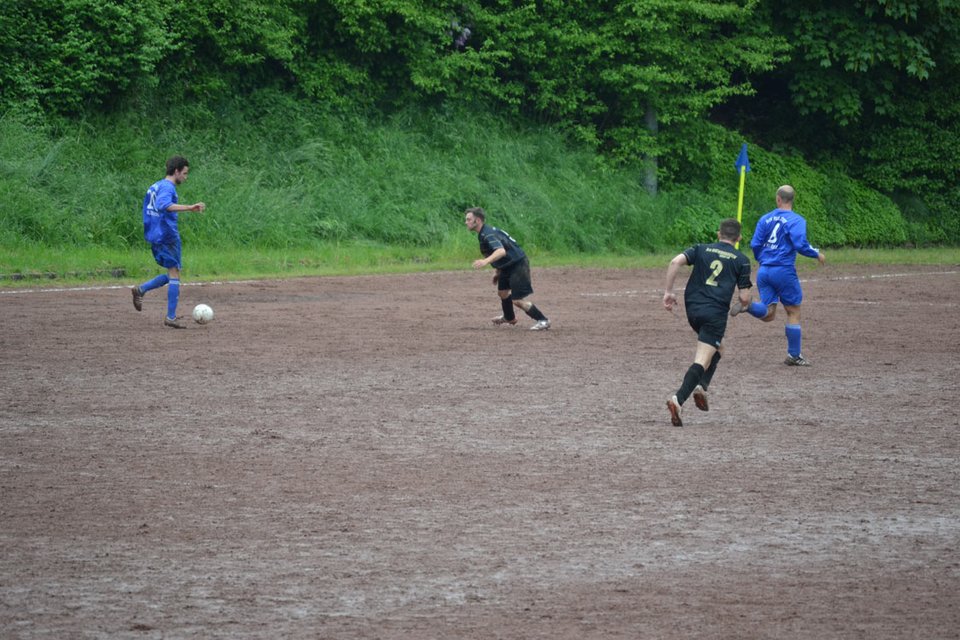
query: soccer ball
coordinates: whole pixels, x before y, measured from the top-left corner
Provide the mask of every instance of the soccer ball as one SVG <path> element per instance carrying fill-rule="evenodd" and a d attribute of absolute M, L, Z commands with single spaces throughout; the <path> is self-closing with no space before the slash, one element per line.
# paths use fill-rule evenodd
<path fill-rule="evenodd" d="M 211 322 L 215 316 L 212 308 L 205 304 L 199 304 L 193 309 L 192 314 L 193 320 L 199 324 L 205 324 Z"/>

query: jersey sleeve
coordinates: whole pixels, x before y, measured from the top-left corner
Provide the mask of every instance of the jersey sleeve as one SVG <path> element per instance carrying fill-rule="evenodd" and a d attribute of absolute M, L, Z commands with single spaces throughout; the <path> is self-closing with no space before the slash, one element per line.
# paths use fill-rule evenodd
<path fill-rule="evenodd" d="M 802 255 L 812 258 L 817 258 L 819 255 L 819 251 L 811 246 L 807 237 L 806 220 L 798 215 L 790 229 L 791 240 L 796 251 Z"/>
<path fill-rule="evenodd" d="M 749 260 L 746 255 L 741 254 L 737 260 L 738 273 L 737 288 L 742 290 L 752 288 L 753 284 L 750 277 L 751 275 L 751 265 Z"/>
<path fill-rule="evenodd" d="M 503 248 L 503 244 L 494 232 L 489 231 L 485 231 L 481 238 L 481 246 L 483 251 L 484 247 L 490 253 L 485 253 L 485 255 L 489 255 L 498 249 Z"/>
<path fill-rule="evenodd" d="M 750 245 L 752 251 L 755 259 L 759 261 L 761 252 L 766 234 L 764 220 L 762 218 L 758 223 L 751 238 Z"/>
<path fill-rule="evenodd" d="M 171 185 L 168 188 L 165 184 L 161 184 L 154 203 L 155 208 L 159 212 L 165 213 L 170 205 L 177 202 L 177 197 L 175 188 Z"/>

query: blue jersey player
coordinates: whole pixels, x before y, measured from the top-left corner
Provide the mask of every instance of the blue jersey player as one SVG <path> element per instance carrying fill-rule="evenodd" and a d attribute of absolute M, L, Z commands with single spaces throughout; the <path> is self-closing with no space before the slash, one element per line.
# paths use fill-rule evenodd
<path fill-rule="evenodd" d="M 206 209 L 203 202 L 190 205 L 178 204 L 177 186 L 186 181 L 189 171 L 189 162 L 181 156 L 173 156 L 166 162 L 166 176 L 149 187 L 144 198 L 142 210 L 143 218 L 144 238 L 150 244 L 155 261 L 167 270 L 167 274 L 162 274 L 132 289 L 133 306 L 141 312 L 143 297 L 149 291 L 167 285 L 167 309 L 163 324 L 167 327 L 179 329 L 186 327 L 178 321 L 176 313 L 179 297 L 181 260 L 181 242 L 178 227 L 178 212 L 201 212 Z"/>
<path fill-rule="evenodd" d="M 722 340 L 726 331 L 728 311 L 735 289 L 738 295 L 738 304 L 745 305 L 750 304 L 752 283 L 750 278 L 751 268 L 749 258 L 734 247 L 740 241 L 741 225 L 736 219 L 730 218 L 722 221 L 717 232 L 717 243 L 698 244 L 677 255 L 668 266 L 663 303 L 668 312 L 678 303 L 673 288 L 681 266 L 692 265 L 692 271 L 685 288 L 684 301 L 688 322 L 698 337 L 694 362 L 688 369 L 678 390 L 667 402 L 673 426 L 682 426 L 681 410 L 685 401 L 692 395 L 698 410 L 707 411 L 709 407 L 706 391 L 712 380 L 722 353 Z"/>
<path fill-rule="evenodd" d="M 797 253 L 812 258 L 824 264 L 825 258 L 823 253 L 810 245 L 807 237 L 806 220 L 792 209 L 796 191 L 789 184 L 779 187 L 776 196 L 777 208 L 760 217 L 751 241 L 751 247 L 755 258 L 759 265 L 757 279 L 760 301 L 745 305 L 733 304 L 729 315 L 734 316 L 743 311 L 766 322 L 774 321 L 778 302 L 782 303 L 787 314 L 785 330 L 787 345 L 787 357 L 784 363 L 789 366 L 809 366 L 810 362 L 801 354 L 802 331 L 800 322 L 801 318 L 802 289 L 795 265 Z"/>
<path fill-rule="evenodd" d="M 471 263 L 474 269 L 480 269 L 489 265 L 497 269 L 492 281 L 498 286 L 498 294 L 501 300 L 502 314 L 492 320 L 495 325 L 515 325 L 517 321 L 513 307 L 518 307 L 536 322 L 530 329 L 536 331 L 549 329 L 551 325 L 547 317 L 528 298 L 533 292 L 531 281 L 529 261 L 525 253 L 512 237 L 502 230 L 485 223 L 485 211 L 479 207 L 472 207 L 465 210 L 465 225 L 471 231 L 477 233 L 481 252 L 484 257 Z"/>

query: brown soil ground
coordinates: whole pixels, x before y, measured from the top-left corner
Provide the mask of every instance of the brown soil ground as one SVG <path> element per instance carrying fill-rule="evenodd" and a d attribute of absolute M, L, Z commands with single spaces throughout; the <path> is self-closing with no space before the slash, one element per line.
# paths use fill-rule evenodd
<path fill-rule="evenodd" d="M 731 320 L 708 414 L 686 405 L 684 428 L 672 428 L 665 405 L 692 359 L 696 339 L 681 313 L 671 315 L 660 306 L 663 272 L 538 269 L 534 263 L 535 299 L 554 324 L 546 333 L 490 325 L 499 310 L 489 271 L 214 284 L 183 287 L 181 311 L 205 301 L 217 311 L 214 323 L 178 331 L 161 327 L 166 290 L 148 293 L 142 314 L 133 310 L 126 287 L 0 292 L 0 635 L 4 638 L 918 638 L 960 638 L 960 411 L 956 402 L 960 349 L 960 267 L 805 267 L 804 350 L 813 367 L 786 367 L 783 315 L 768 325 L 744 315 Z"/>

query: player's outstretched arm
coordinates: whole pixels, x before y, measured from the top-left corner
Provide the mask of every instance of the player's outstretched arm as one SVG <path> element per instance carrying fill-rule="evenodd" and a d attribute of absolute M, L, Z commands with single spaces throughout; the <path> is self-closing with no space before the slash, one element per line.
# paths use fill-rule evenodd
<path fill-rule="evenodd" d="M 687 264 L 687 259 L 685 255 L 681 253 L 671 260 L 668 266 L 665 285 L 665 292 L 663 298 L 663 304 L 666 310 L 672 311 L 673 307 L 677 302 L 677 297 L 673 290 L 677 275 L 681 266 Z"/>

